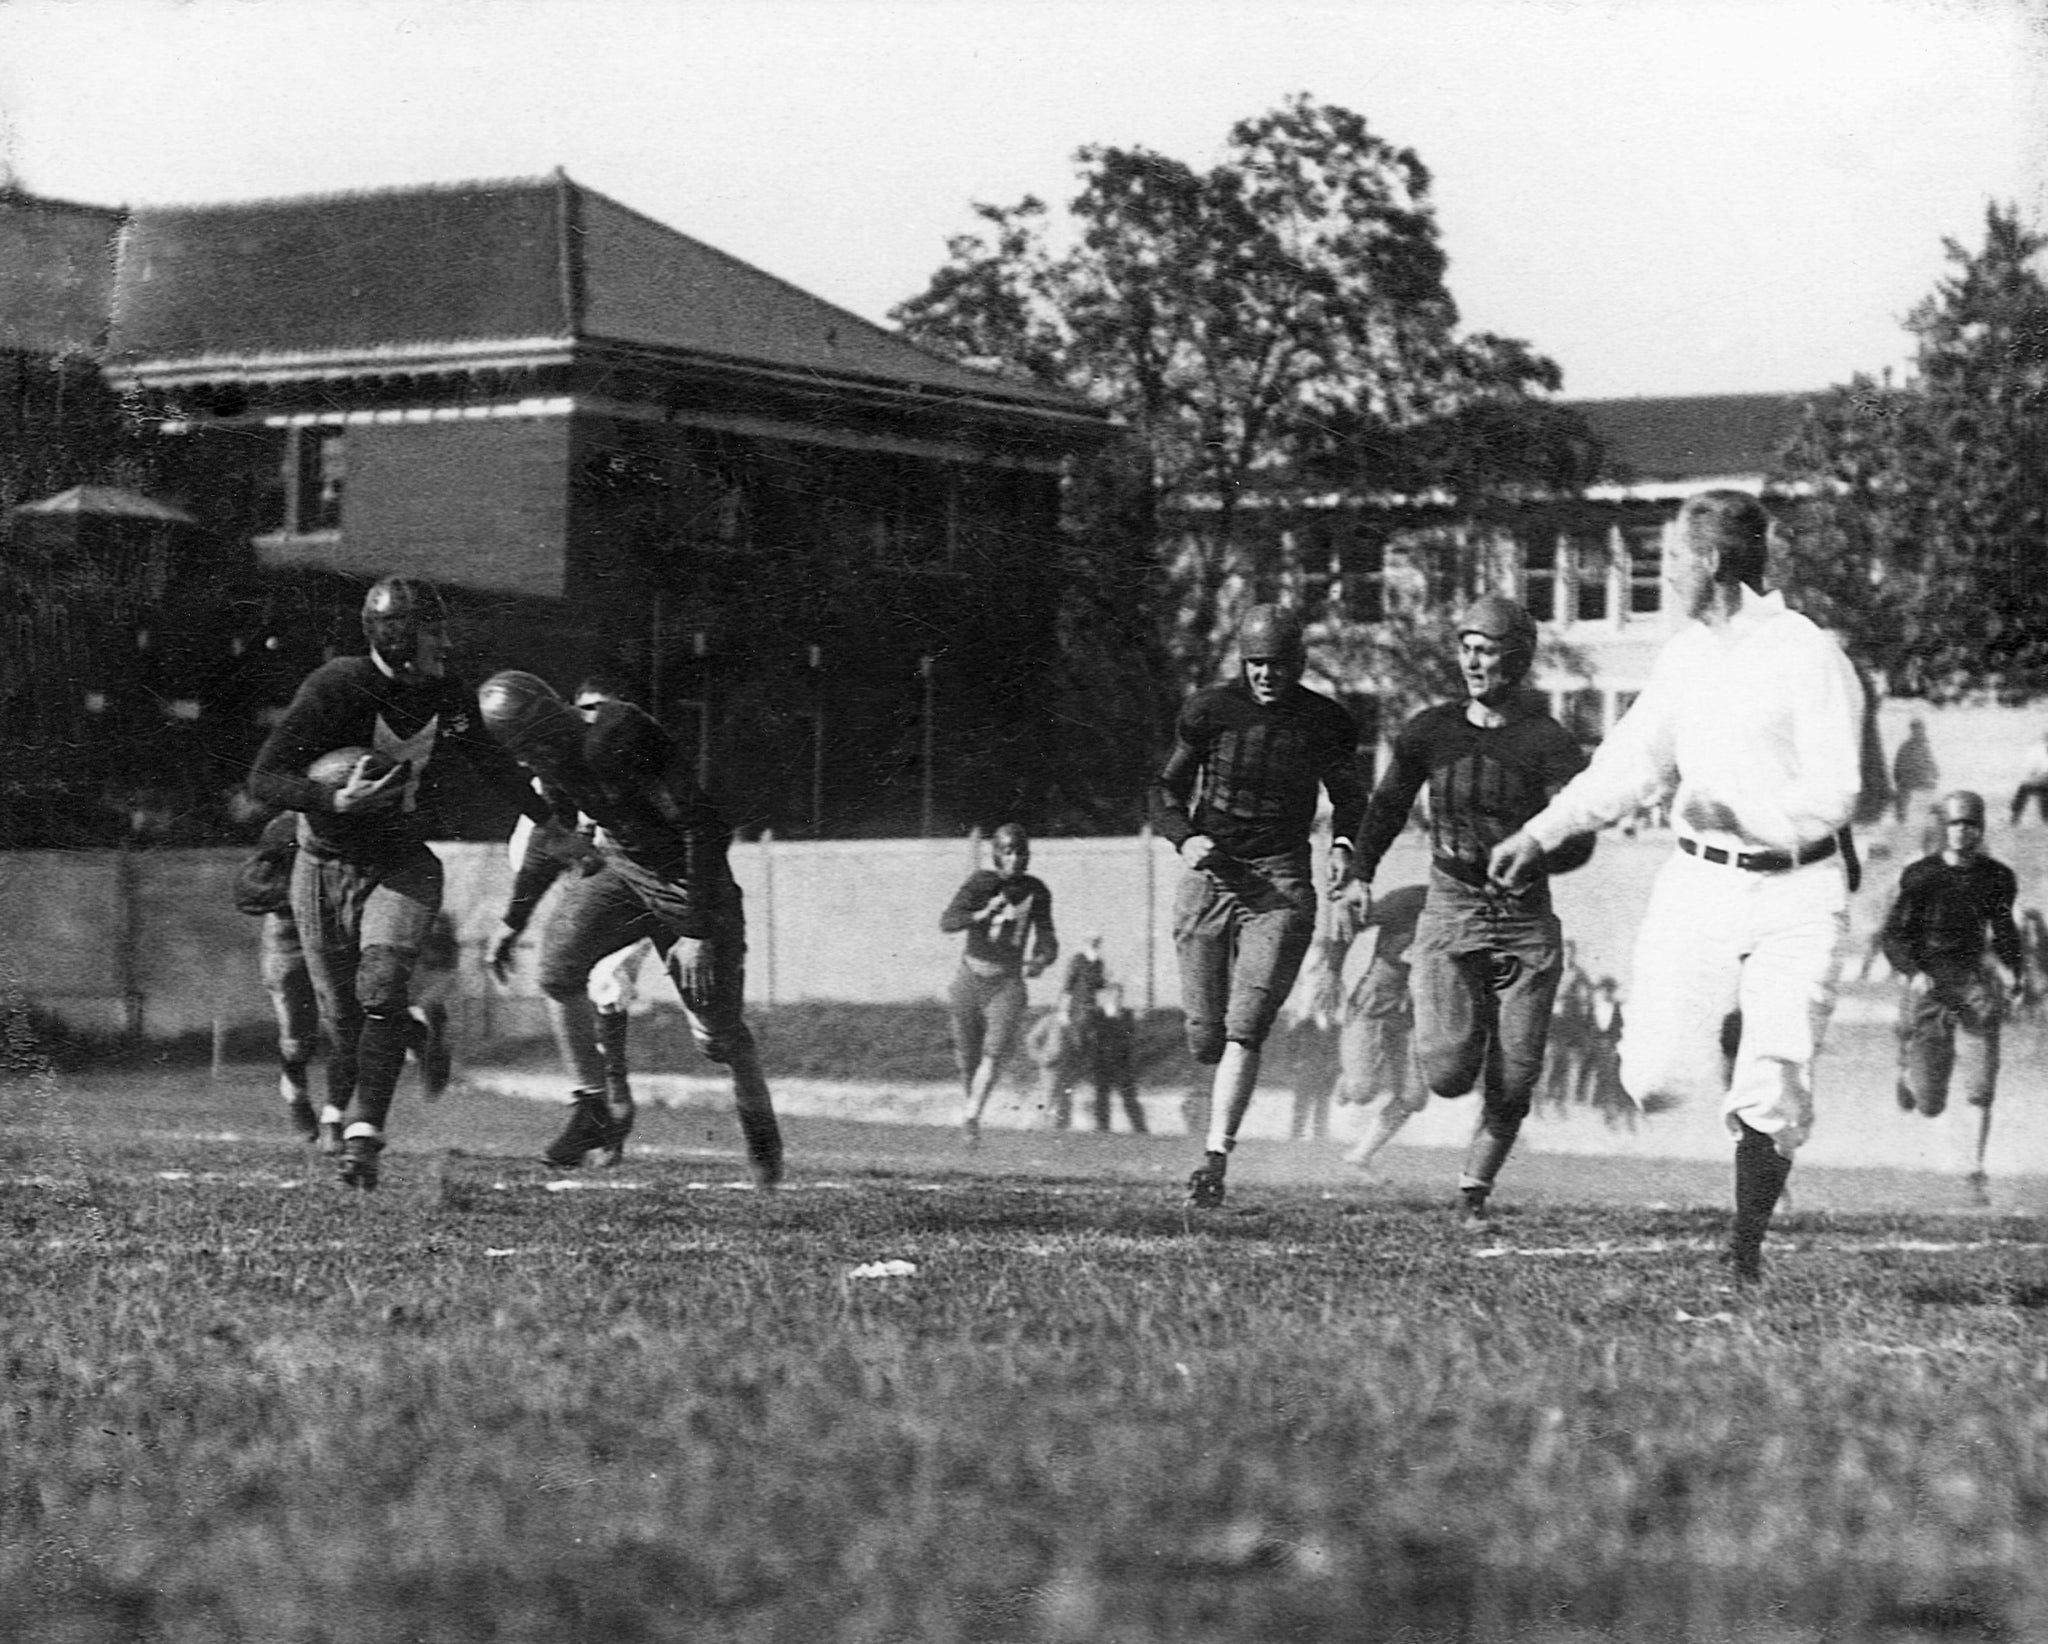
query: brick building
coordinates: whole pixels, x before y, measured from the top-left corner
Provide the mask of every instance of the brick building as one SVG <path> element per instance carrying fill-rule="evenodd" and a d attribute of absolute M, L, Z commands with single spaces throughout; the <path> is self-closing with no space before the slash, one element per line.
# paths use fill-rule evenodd
<path fill-rule="evenodd" d="M 217 588 L 214 648 L 248 660 L 235 693 L 256 719 L 325 650 L 358 646 L 352 613 L 367 580 L 404 571 L 449 584 L 463 615 L 467 667 L 532 666 L 566 689 L 586 667 L 618 668 L 696 748 L 749 826 L 846 835 L 946 830 L 1033 809 L 1043 735 L 1038 688 L 1052 645 L 1060 475 L 1067 459 L 1112 437 L 1107 419 L 1078 399 L 1004 381 L 953 364 L 559 175 L 535 180 L 122 212 L 0 195 L 0 247 L 39 274 L 0 276 L 0 302 L 36 320 L 0 337 L 18 358 L 83 350 L 161 439 L 150 490 L 201 520 L 213 559 L 193 579 Z"/>

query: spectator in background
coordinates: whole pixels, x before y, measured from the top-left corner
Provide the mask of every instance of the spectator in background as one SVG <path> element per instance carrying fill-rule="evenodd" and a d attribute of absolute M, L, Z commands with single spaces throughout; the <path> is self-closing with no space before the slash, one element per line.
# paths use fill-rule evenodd
<path fill-rule="evenodd" d="M 1075 996 L 1063 991 L 1057 1000 L 1034 1021 L 1025 1038 L 1026 1053 L 1039 1069 L 1039 1105 L 1052 1128 L 1065 1129 L 1072 1127 L 1074 1090 L 1089 1068 L 1090 1052 L 1082 1033 L 1083 1008 Z M 1093 1015 L 1092 999 L 1085 1010 Z"/>
<path fill-rule="evenodd" d="M 2023 818 L 2028 798 L 2035 800 L 2040 819 L 2048 823 L 2048 732 L 2044 734 L 2030 746 L 2020 781 L 2011 799 L 2009 822 L 2016 827 Z"/>
<path fill-rule="evenodd" d="M 1940 771 L 1928 737 L 1924 720 L 1917 717 L 1911 720 L 1908 734 L 1895 753 L 1891 773 L 1895 820 L 1904 823 L 1919 794 L 1930 793 L 1939 785 Z"/>
<path fill-rule="evenodd" d="M 1109 983 L 1098 994 L 1092 1069 L 1095 1126 L 1098 1131 L 1111 1130 L 1111 1096 L 1121 1102 L 1130 1131 L 1144 1135 L 1148 1129 L 1136 1085 L 1136 1019 L 1124 1002 L 1122 986 Z"/>

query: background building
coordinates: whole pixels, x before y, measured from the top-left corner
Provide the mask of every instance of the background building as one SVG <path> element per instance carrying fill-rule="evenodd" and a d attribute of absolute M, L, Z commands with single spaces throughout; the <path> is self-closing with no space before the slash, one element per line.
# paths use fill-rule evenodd
<path fill-rule="evenodd" d="M 360 647 L 354 614 L 367 581 L 401 571 L 449 585 L 463 616 L 466 667 L 531 666 L 567 689 L 585 669 L 613 668 L 686 737 L 748 827 L 815 833 L 917 833 L 1031 814 L 1040 784 L 1040 692 L 1053 640 L 1060 475 L 1067 459 L 1112 437 L 1107 419 L 1074 397 L 1002 381 L 951 363 L 558 175 L 537 180 L 124 212 L 0 195 L 4 341 L 17 378 L 47 387 L 59 362 L 89 358 L 151 439 L 123 477 L 198 522 L 175 576 L 183 667 L 217 733 L 195 782 L 224 791 L 292 683 L 325 654 Z"/>

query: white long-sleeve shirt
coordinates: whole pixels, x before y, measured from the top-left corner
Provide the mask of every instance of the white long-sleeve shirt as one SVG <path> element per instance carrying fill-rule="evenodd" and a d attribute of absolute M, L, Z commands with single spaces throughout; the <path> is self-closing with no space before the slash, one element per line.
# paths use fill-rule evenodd
<path fill-rule="evenodd" d="M 1677 830 L 1706 844 L 1736 851 L 1794 851 L 1827 837 L 1849 822 L 1861 789 L 1862 684 L 1838 644 L 1806 617 L 1787 608 L 1778 592 L 1759 595 L 1744 586 L 1740 608 L 1722 628 L 1691 621 L 1668 640 L 1655 660 L 1647 686 L 1596 752 L 1589 766 L 1562 789 L 1525 830 L 1547 851 L 1574 835 L 1609 824 L 1648 804 L 1670 799 Z M 1702 806 L 1720 805 L 1736 819 L 1734 829 L 1699 825 Z"/>

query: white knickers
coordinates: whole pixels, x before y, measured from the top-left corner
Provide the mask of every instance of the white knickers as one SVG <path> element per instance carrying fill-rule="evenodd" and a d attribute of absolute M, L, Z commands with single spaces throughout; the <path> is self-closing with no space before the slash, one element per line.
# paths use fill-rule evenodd
<path fill-rule="evenodd" d="M 1635 951 L 1620 1048 L 1622 1084 L 1639 1106 L 1717 1099 L 1730 1131 L 1739 1134 L 1738 1120 L 1773 1137 L 1779 1152 L 1788 1157 L 1808 1138 L 1813 1122 L 1812 1069 L 1833 1004 L 1840 946 L 1847 927 L 1847 883 L 1839 855 L 1783 872 L 1757 873 L 1675 852 L 1656 878 Z M 1731 1064 L 1723 1055 L 1723 1023 L 1739 1010 L 1741 1032 Z"/>

